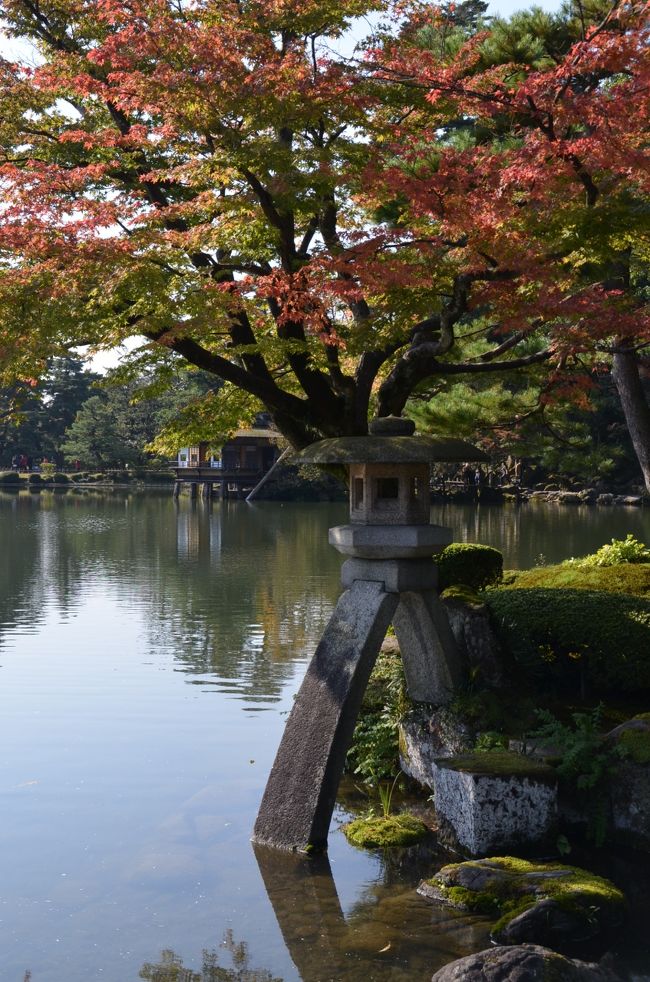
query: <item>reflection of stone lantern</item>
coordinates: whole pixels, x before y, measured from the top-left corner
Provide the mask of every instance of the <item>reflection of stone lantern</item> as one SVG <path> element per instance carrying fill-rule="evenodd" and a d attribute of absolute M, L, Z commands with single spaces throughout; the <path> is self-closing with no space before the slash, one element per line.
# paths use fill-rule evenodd
<path fill-rule="evenodd" d="M 319 441 L 293 457 L 299 463 L 348 465 L 350 482 L 350 524 L 329 529 L 330 543 L 348 558 L 342 568 L 342 582 L 345 589 L 323 634 L 295 702 L 264 795 L 254 832 L 255 841 L 292 849 L 324 848 L 343 766 L 366 685 L 388 627 L 393 624 L 401 652 L 409 694 L 414 700 L 442 705 L 449 702 L 460 680 L 461 670 L 446 614 L 436 594 L 437 569 L 433 556 L 452 541 L 451 530 L 430 524 L 430 466 L 431 462 L 482 460 L 485 455 L 464 441 L 414 436 L 414 423 L 406 419 L 390 417 L 373 420 L 368 437 L 344 437 Z"/>

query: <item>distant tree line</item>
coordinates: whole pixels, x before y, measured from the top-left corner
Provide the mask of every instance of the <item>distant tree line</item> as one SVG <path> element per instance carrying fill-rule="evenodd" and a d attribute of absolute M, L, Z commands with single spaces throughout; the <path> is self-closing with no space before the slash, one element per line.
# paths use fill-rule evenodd
<path fill-rule="evenodd" d="M 35 385 L 21 383 L 0 390 L 0 468 L 9 469 L 17 456 L 27 456 L 34 465 L 53 464 L 58 470 L 76 466 L 90 471 L 155 465 L 175 456 L 178 447 L 211 438 L 217 447 L 226 435 L 209 430 L 206 409 L 218 399 L 220 415 L 230 394 L 216 385 L 213 377 L 199 372 L 180 372 L 171 384 L 154 382 L 148 373 L 123 375 L 118 371 L 104 377 L 88 370 L 79 357 L 53 357 L 46 375 Z M 426 390 L 413 397 L 407 407 L 421 431 L 452 432 L 489 449 L 495 462 L 509 455 L 525 460 L 543 477 L 594 484 L 598 479 L 618 486 L 640 481 L 639 469 L 610 373 L 594 374 L 590 403 L 581 408 L 572 401 L 549 405 L 541 416 L 537 410 L 543 378 L 530 373 L 501 380 L 483 379 Z"/>
<path fill-rule="evenodd" d="M 8 470 L 17 457 L 25 457 L 35 466 L 51 463 L 60 470 L 75 464 L 86 470 L 137 467 L 159 462 L 165 457 L 164 453 L 152 451 L 149 446 L 199 395 L 204 396 L 215 384 L 213 379 L 204 379 L 199 372 L 180 378 L 174 388 L 157 391 L 146 376 L 116 384 L 87 369 L 81 359 L 69 356 L 52 358 L 48 371 L 37 384 L 32 385 L 22 382 L 0 390 L 0 466 Z"/>

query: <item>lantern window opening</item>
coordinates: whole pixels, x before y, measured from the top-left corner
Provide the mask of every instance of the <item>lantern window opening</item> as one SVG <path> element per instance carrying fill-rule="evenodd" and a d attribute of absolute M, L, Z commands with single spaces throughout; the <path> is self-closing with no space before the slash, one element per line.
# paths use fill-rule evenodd
<path fill-rule="evenodd" d="M 382 502 L 396 502 L 399 498 L 399 478 L 395 477 L 381 477 L 375 479 L 375 495 L 376 503 L 381 506 Z"/>
<path fill-rule="evenodd" d="M 363 505 L 364 497 L 364 479 L 361 477 L 355 477 L 353 483 L 353 506 L 355 509 L 359 508 Z"/>

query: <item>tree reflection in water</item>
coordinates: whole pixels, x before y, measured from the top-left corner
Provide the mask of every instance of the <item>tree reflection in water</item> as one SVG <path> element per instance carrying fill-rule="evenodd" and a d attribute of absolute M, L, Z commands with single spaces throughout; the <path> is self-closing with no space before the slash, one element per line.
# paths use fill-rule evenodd
<path fill-rule="evenodd" d="M 215 950 L 204 950 L 202 954 L 202 966 L 200 972 L 183 966 L 182 960 L 172 949 L 165 949 L 161 952 L 160 961 L 156 963 L 145 963 L 139 973 L 139 977 L 147 982 L 283 982 L 280 978 L 274 976 L 266 970 L 250 968 L 248 948 L 246 942 L 236 942 L 230 929 L 224 935 L 221 948 L 229 954 L 233 964 L 232 969 L 218 965 L 221 953 Z"/>

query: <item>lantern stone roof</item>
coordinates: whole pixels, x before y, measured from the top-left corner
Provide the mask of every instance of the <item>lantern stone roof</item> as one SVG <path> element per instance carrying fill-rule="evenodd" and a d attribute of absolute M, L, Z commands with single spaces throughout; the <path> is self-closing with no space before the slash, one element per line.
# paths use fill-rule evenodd
<path fill-rule="evenodd" d="M 371 421 L 369 436 L 352 436 L 331 438 L 318 441 L 292 456 L 292 462 L 315 464 L 393 463 L 456 462 L 485 461 L 489 459 L 485 453 L 466 441 L 455 438 L 413 435 L 415 426 L 412 420 L 396 417 L 383 417 Z"/>

